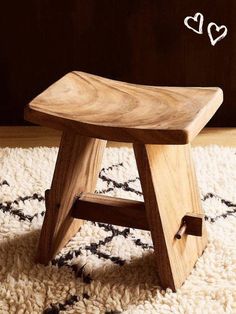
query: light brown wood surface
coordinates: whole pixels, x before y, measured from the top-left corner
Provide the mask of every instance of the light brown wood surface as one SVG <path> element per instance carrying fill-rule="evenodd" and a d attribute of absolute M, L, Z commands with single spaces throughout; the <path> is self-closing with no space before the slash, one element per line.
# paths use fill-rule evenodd
<path fill-rule="evenodd" d="M 103 195 L 99 194 L 89 193 L 82 193 L 76 200 L 73 206 L 72 211 L 72 215 L 73 217 L 91 221 L 107 223 L 122 226 L 141 229 L 145 230 L 149 230 L 149 227 L 147 221 L 144 203 L 139 201 L 132 200 L 113 197 Z"/>
<path fill-rule="evenodd" d="M 147 217 L 153 240 L 156 257 L 157 269 L 162 287 L 166 288 L 169 287 L 174 291 L 181 286 L 191 271 L 198 258 L 203 252 L 207 243 L 206 229 L 204 224 L 202 237 L 198 237 L 184 234 L 180 240 L 176 239 L 175 236 L 182 224 L 182 219 L 188 212 L 199 214 L 203 214 L 196 178 L 189 145 L 147 145 L 135 144 L 134 149 L 138 168 L 143 192 Z"/>
<path fill-rule="evenodd" d="M 0 126 L 0 147 L 19 147 L 23 148 L 36 147 L 42 146 L 51 147 L 59 146 L 60 144 L 61 136 L 62 132 L 57 130 L 40 126 Z"/>
<path fill-rule="evenodd" d="M 190 142 L 194 138 L 210 119 L 223 101 L 223 94 L 221 89 L 216 87 L 161 87 L 138 85 L 116 81 L 81 72 L 70 72 L 33 100 L 27 107 L 25 111 L 25 119 L 41 125 L 63 130 L 70 129 L 83 135 L 115 141 L 160 144 L 184 144 Z"/>
<path fill-rule="evenodd" d="M 197 257 L 201 255 L 206 243 L 205 226 L 203 230 L 203 238 L 186 235 L 186 229 L 179 240 L 173 238 L 181 225 L 181 219 L 193 208 L 193 212 L 202 213 L 199 203 L 195 176 L 188 145 L 181 146 L 155 145 L 135 145 L 135 150 L 139 166 L 140 176 L 142 180 L 142 185 L 146 201 L 145 206 L 148 212 L 148 224 L 152 231 L 153 242 L 157 253 L 157 266 L 161 284 L 166 287 L 178 288 L 191 270 L 195 263 Z M 54 175 L 54 184 L 51 189 L 54 190 L 54 197 L 51 192 L 46 194 L 46 204 L 47 210 L 39 244 L 38 255 L 38 260 L 46 264 L 56 253 L 77 231 L 81 224 L 80 220 L 73 220 L 71 209 L 75 196 L 87 186 L 86 182 L 77 185 L 76 181 L 79 173 L 84 174 L 85 169 L 80 168 L 79 162 L 74 165 L 77 156 L 86 168 L 83 151 L 93 155 L 91 149 L 93 139 L 84 140 L 84 137 L 69 133 L 63 135 L 62 144 L 64 148 L 59 154 L 58 160 L 64 160 L 64 162 L 57 162 L 57 168 Z M 44 141 L 48 144 L 55 143 L 61 133 L 44 128 L 34 127 L 1 127 L 0 132 L 0 141 L 7 143 L 9 138 L 12 144 L 19 146 L 22 142 L 33 147 L 39 141 Z M 232 145 L 236 134 L 236 129 L 206 129 L 198 137 L 198 143 L 205 145 L 211 144 Z M 121 143 L 110 143 L 109 146 L 124 145 Z M 130 218 L 130 214 L 126 214 L 127 222 Z M 113 220 L 110 212 L 107 218 Z M 91 158 L 91 165 L 95 161 Z M 103 142 L 101 151 L 105 146 Z M 88 140 L 91 145 L 86 145 Z M 73 147 L 77 147 L 73 153 Z M 153 212 L 156 217 L 152 218 Z M 116 216 L 113 223 L 117 221 Z M 16 139 L 13 134 L 17 134 Z M 73 174 L 71 183 L 71 173 Z M 58 204 L 64 204 L 59 207 Z M 76 186 L 73 190 L 74 183 Z"/>
<path fill-rule="evenodd" d="M 70 239 L 78 231 L 82 221 L 72 217 L 70 212 L 76 195 L 82 192 L 94 192 L 101 165 L 102 156 L 106 145 L 106 141 L 95 139 L 82 137 L 77 134 L 68 133 L 63 133 L 53 178 L 51 188 L 46 194 L 46 212 L 41 233 L 39 242 L 37 259 L 40 263 L 47 264 L 56 254 Z"/>
<path fill-rule="evenodd" d="M 42 146 L 51 147 L 59 146 L 60 143 L 61 131 L 39 126 L 0 126 L 0 147 L 20 147 L 25 148 Z M 204 128 L 196 137 L 191 144 L 193 146 L 203 146 L 212 145 L 229 146 L 236 147 L 236 128 Z M 113 147 L 132 147 L 132 144 L 130 143 L 113 142 L 109 141 L 106 146 Z"/>

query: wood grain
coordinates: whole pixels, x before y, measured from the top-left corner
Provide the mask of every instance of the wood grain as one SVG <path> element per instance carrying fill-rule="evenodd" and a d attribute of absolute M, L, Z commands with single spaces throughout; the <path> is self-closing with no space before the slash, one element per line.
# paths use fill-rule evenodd
<path fill-rule="evenodd" d="M 47 264 L 56 254 L 70 239 L 78 230 L 81 225 L 82 221 L 72 217 L 70 211 L 74 201 L 75 196 L 82 192 L 93 192 L 95 189 L 104 149 L 106 145 L 106 141 L 90 138 L 86 138 L 70 132 L 64 132 L 62 136 L 53 178 L 50 191 L 46 192 L 46 212 L 38 246 L 38 250 L 37 259 L 40 263 Z"/>
<path fill-rule="evenodd" d="M 147 230 L 149 229 L 146 216 L 145 207 L 143 202 L 113 197 L 98 194 L 88 193 L 82 193 L 76 200 L 73 206 L 71 213 L 74 218 L 78 218 L 91 221 L 100 222 L 122 226 Z"/>
<path fill-rule="evenodd" d="M 203 215 L 196 178 L 189 145 L 139 145 L 135 144 L 134 149 L 142 187 L 149 226 L 151 231 L 156 256 L 157 268 L 159 275 L 161 285 L 165 288 L 169 287 L 174 290 L 180 287 L 192 270 L 196 261 L 206 247 L 207 242 L 206 229 L 204 224 L 202 237 L 197 237 L 185 234 L 180 241 L 174 237 L 180 228 L 182 223 L 182 218 L 189 212 Z"/>
<path fill-rule="evenodd" d="M 221 88 L 211 87 L 200 88 L 194 87 L 161 87 L 138 85 L 120 82 L 85 73 L 81 72 L 70 72 L 33 100 L 25 110 L 25 119 L 32 122 L 58 129 L 70 129 L 83 135 L 115 141 L 160 144 L 184 144 L 190 142 L 201 130 L 214 114 L 223 101 L 223 94 Z"/>
<path fill-rule="evenodd" d="M 24 148 L 33 147 L 43 146 L 52 147 L 59 146 L 60 143 L 61 131 L 39 126 L 9 126 L 5 127 L 1 126 L 0 129 L 0 147 L 20 147 Z M 234 147 L 236 146 L 236 128 L 204 128 L 198 135 L 191 144 L 194 146 L 199 146 L 216 145 Z M 132 147 L 132 144 L 128 143 L 114 142 L 109 141 L 106 146 L 113 147 Z"/>

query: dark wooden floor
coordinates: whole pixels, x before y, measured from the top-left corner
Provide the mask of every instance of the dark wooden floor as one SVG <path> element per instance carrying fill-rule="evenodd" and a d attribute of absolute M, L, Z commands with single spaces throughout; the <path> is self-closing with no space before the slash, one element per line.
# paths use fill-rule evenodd
<path fill-rule="evenodd" d="M 59 146 L 61 133 L 62 132 L 42 127 L 21 126 L 15 127 L 11 127 L 0 127 L 0 147 L 20 147 L 25 148 L 29 147 L 46 146 L 48 147 Z M 205 128 L 195 139 L 192 144 L 195 146 L 204 146 L 214 144 L 224 146 L 230 146 L 236 147 L 236 128 Z M 131 147 L 131 145 L 127 143 L 108 142 L 108 146 L 115 147 L 127 146 Z"/>

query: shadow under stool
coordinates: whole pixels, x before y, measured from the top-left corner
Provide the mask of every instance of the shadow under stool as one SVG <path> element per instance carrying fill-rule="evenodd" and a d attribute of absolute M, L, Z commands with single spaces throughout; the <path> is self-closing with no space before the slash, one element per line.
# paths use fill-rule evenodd
<path fill-rule="evenodd" d="M 211 87 L 161 87 L 138 85 L 116 81 L 81 72 L 70 72 L 34 99 L 25 109 L 25 119 L 34 123 L 63 131 L 51 188 L 45 192 L 46 211 L 38 246 L 37 261 L 46 265 L 80 228 L 84 220 L 88 220 L 150 230 L 154 246 L 157 273 L 163 288 L 169 287 L 174 291 L 181 286 L 193 268 L 199 256 L 201 256 L 207 244 L 207 235 L 197 182 L 191 152 L 190 143 L 211 118 L 223 101 L 223 94 L 221 88 Z M 132 143 L 142 187 L 144 202 L 111 197 L 94 193 L 103 155 L 107 140 Z"/>

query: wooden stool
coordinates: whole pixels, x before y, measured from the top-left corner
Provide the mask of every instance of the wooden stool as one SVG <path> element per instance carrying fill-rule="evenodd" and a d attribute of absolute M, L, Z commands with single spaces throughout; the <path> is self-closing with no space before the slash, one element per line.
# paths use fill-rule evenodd
<path fill-rule="evenodd" d="M 34 123 L 63 130 L 59 151 L 51 187 L 45 194 L 46 202 L 46 212 L 39 242 L 37 260 L 46 265 L 80 228 L 83 219 L 151 230 L 160 282 L 163 288 L 169 287 L 174 291 L 181 286 L 207 245 L 207 237 L 202 208 L 189 144 L 210 119 L 223 101 L 223 94 L 220 88 L 155 87 L 130 84 L 107 79 L 81 72 L 71 72 L 51 86 L 31 102 L 25 110 L 25 119 Z M 103 155 L 107 140 L 133 143 L 144 198 L 144 202 L 109 197 L 94 193 Z"/>

